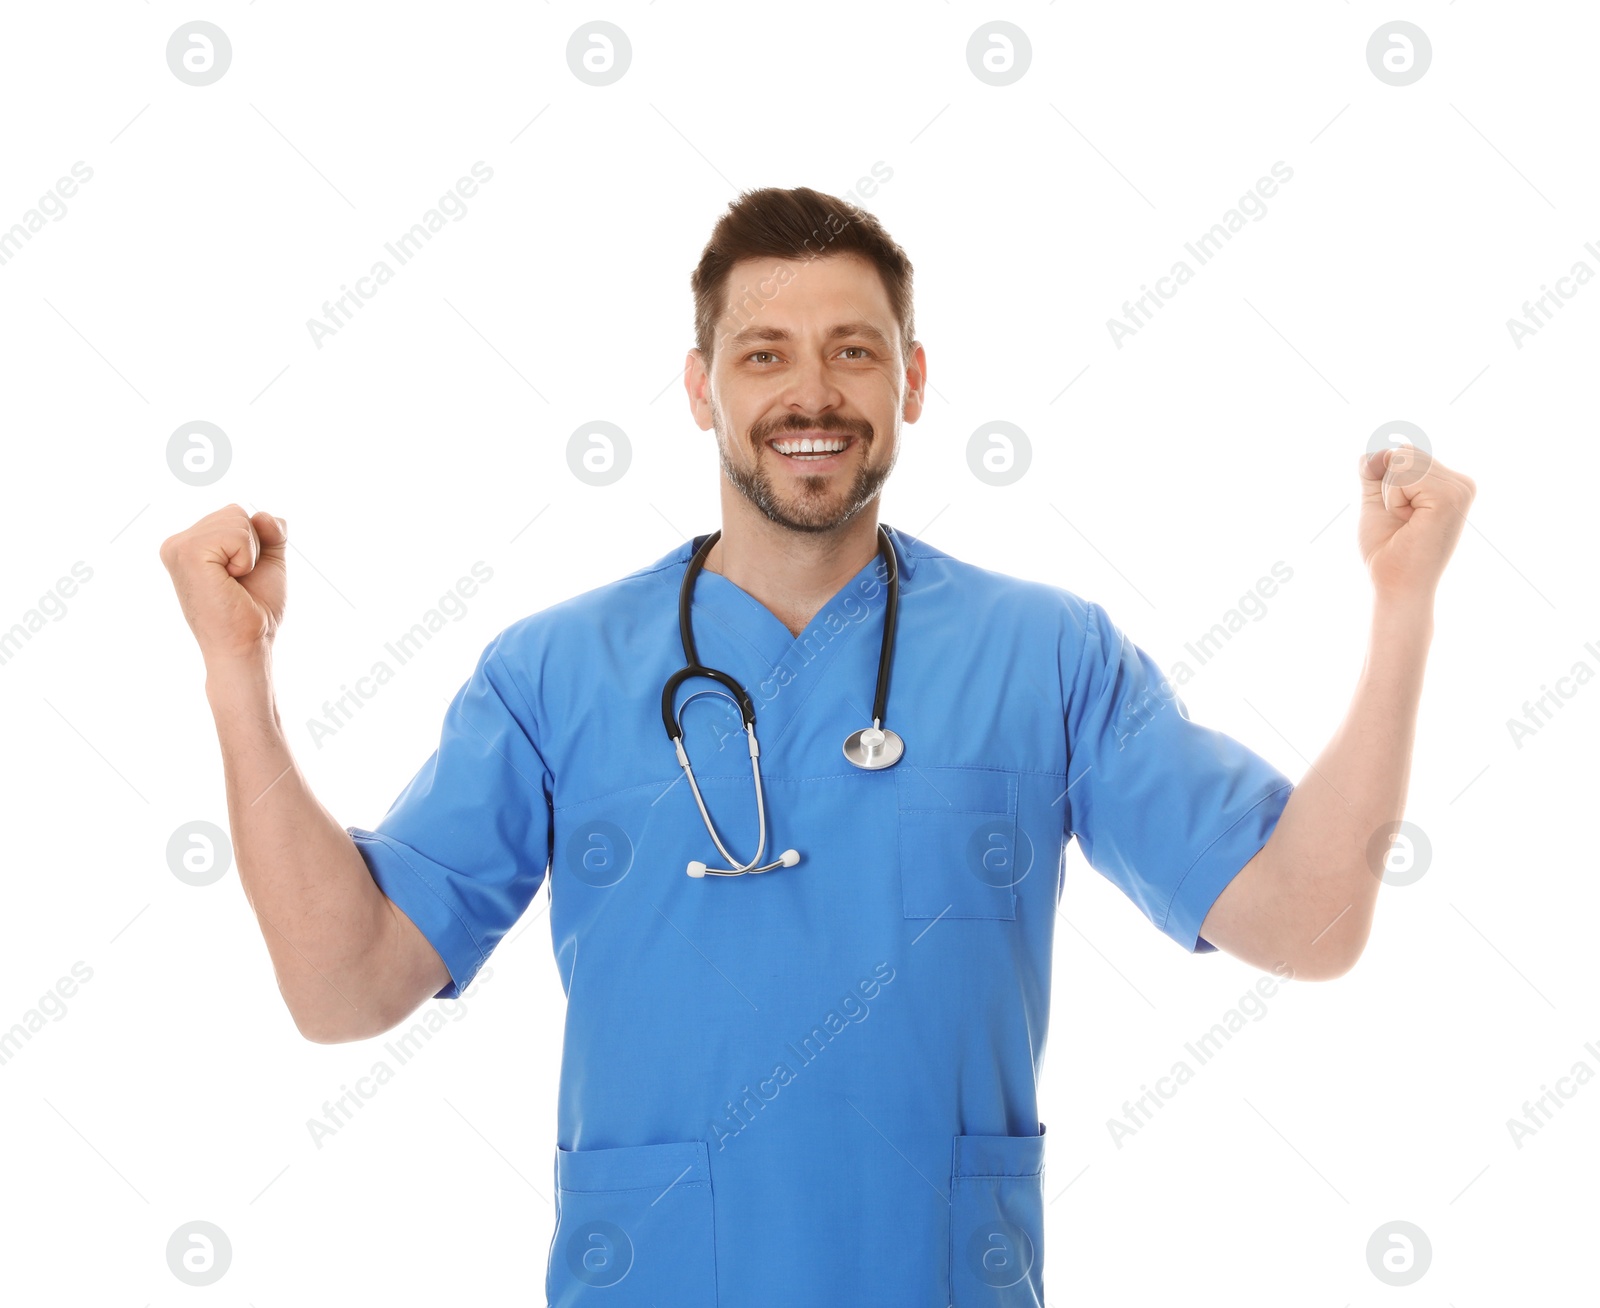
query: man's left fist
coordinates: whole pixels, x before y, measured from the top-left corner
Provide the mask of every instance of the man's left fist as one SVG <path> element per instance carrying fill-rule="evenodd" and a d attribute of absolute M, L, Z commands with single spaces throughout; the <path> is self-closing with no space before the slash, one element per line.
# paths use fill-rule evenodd
<path fill-rule="evenodd" d="M 1463 529 L 1477 487 L 1471 478 L 1448 468 L 1428 454 L 1409 444 L 1361 456 L 1358 467 L 1363 494 L 1357 541 L 1379 596 L 1430 601 Z"/>

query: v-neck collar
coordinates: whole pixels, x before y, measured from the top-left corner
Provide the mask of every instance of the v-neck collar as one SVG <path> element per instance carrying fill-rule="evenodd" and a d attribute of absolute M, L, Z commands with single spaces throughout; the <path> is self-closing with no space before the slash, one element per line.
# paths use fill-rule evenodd
<path fill-rule="evenodd" d="M 860 584 L 880 562 L 882 556 L 876 549 L 868 562 L 823 603 L 797 636 L 764 604 L 721 573 L 702 568 L 696 579 L 690 613 L 698 621 L 703 615 L 715 621 L 724 621 L 713 605 L 700 603 L 703 588 L 723 598 L 723 602 L 735 608 L 742 618 L 734 632 L 768 664 L 777 666 L 804 641 L 813 624 Z M 895 558 L 902 591 L 914 570 L 915 562 L 909 555 L 899 533 L 884 523 Z M 681 548 L 677 556 L 686 564 L 711 533 L 705 533 L 695 537 Z"/>
<path fill-rule="evenodd" d="M 871 630 L 874 669 L 881 644 L 882 614 L 886 604 L 887 583 L 879 583 L 874 599 L 865 600 L 859 586 L 871 578 L 881 560 L 876 550 L 870 560 L 823 604 L 796 637 L 769 608 L 723 575 L 702 569 L 696 579 L 691 607 L 697 649 L 704 663 L 720 667 L 743 680 L 750 674 L 758 679 L 746 682 L 764 726 L 763 744 L 776 744 L 816 685 L 822 672 L 859 626 Z M 819 626 L 830 612 L 840 611 L 851 594 L 874 611 L 869 621 L 848 621 L 840 631 L 818 639 Z M 895 556 L 903 604 L 916 561 L 907 548 L 909 539 L 884 524 Z M 682 569 L 706 539 L 708 532 L 686 542 L 664 560 L 681 586 Z M 768 698 L 758 687 L 787 667 L 785 682 L 805 682 L 789 694 Z M 725 664 L 714 648 L 727 642 L 749 651 L 749 658 L 736 660 L 748 670 Z M 863 712 L 871 708 L 872 685 L 862 686 Z"/>

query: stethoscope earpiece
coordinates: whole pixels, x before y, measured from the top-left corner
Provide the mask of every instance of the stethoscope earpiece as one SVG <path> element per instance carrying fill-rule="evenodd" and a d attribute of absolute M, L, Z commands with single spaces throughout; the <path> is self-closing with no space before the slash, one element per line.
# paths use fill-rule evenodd
<path fill-rule="evenodd" d="M 761 867 L 749 867 L 733 870 L 711 869 L 702 861 L 693 861 L 688 864 L 686 870 L 691 878 L 701 879 L 708 875 L 727 876 L 761 873 L 781 866 L 790 867 L 797 865 L 801 857 L 795 849 L 785 850 L 778 860 Z"/>
<path fill-rule="evenodd" d="M 801 857 L 795 849 L 785 850 L 776 861 L 756 867 L 766 846 L 767 830 L 753 702 L 741 684 L 729 674 L 700 664 L 693 636 L 690 611 L 694 583 L 712 546 L 721 537 L 720 530 L 711 534 L 691 558 L 680 587 L 679 604 L 680 636 L 687 665 L 668 678 L 662 693 L 662 722 L 685 774 L 704 823 L 719 852 L 730 864 L 740 863 L 725 848 L 708 813 L 684 745 L 681 712 L 689 701 L 701 694 L 720 695 L 736 704 L 748 739 L 758 811 L 759 843 L 751 862 L 728 869 L 714 869 L 699 861 L 690 862 L 685 870 L 691 878 L 744 875 L 797 865 Z M 863 770 L 880 770 L 895 765 L 904 754 L 904 742 L 898 734 L 883 727 L 899 601 L 898 568 L 891 541 L 882 525 L 878 526 L 879 552 L 888 570 L 887 598 L 871 726 L 852 733 L 842 745 L 846 759 Z M 707 677 L 726 688 L 726 692 L 698 691 L 675 709 L 674 700 L 680 684 L 695 677 Z"/>

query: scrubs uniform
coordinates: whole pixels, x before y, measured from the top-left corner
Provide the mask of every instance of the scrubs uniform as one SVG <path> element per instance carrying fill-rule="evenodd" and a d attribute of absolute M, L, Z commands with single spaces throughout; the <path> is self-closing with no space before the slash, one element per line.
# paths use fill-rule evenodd
<path fill-rule="evenodd" d="M 663 682 L 683 664 L 676 605 L 694 540 L 628 576 L 516 622 L 493 638 L 447 712 L 439 745 L 375 829 L 349 828 L 377 883 L 438 950 L 452 976 L 440 999 L 465 989 L 547 880 L 554 953 L 567 1001 L 553 1176 L 558 1215 L 544 1287 L 550 1304 L 645 1308 L 1042 1305 L 1044 1132 L 1036 1092 L 1048 1026 L 1053 936 L 1067 839 L 1184 950 L 1210 952 L 1199 925 L 1224 886 L 1268 840 L 1293 787 L 1286 775 L 1228 736 L 1192 722 L 1154 663 L 1097 606 L 1061 589 L 982 570 L 890 528 L 902 585 L 886 723 L 905 738 L 905 757 L 889 770 L 859 771 L 841 755 L 845 736 L 870 723 L 887 588 L 877 556 L 795 637 L 757 600 L 717 572 L 698 576 L 692 610 L 701 662 L 737 677 L 753 698 L 770 830 L 763 863 L 794 847 L 800 864 L 753 876 L 689 878 L 690 860 L 722 867 L 660 720 Z M 711 817 L 731 854 L 748 861 L 759 837 L 748 749 L 730 703 L 703 695 L 684 708 L 685 743 Z M 715 683 L 694 679 L 679 689 L 678 703 Z"/>

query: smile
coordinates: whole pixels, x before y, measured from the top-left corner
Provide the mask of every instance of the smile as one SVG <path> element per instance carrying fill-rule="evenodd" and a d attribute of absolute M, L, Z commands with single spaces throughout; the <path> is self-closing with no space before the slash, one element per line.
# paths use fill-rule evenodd
<path fill-rule="evenodd" d="M 774 451 L 786 457 L 803 461 L 819 461 L 827 459 L 845 450 L 851 443 L 851 438 L 843 436 L 806 436 L 771 439 L 768 443 Z"/>

